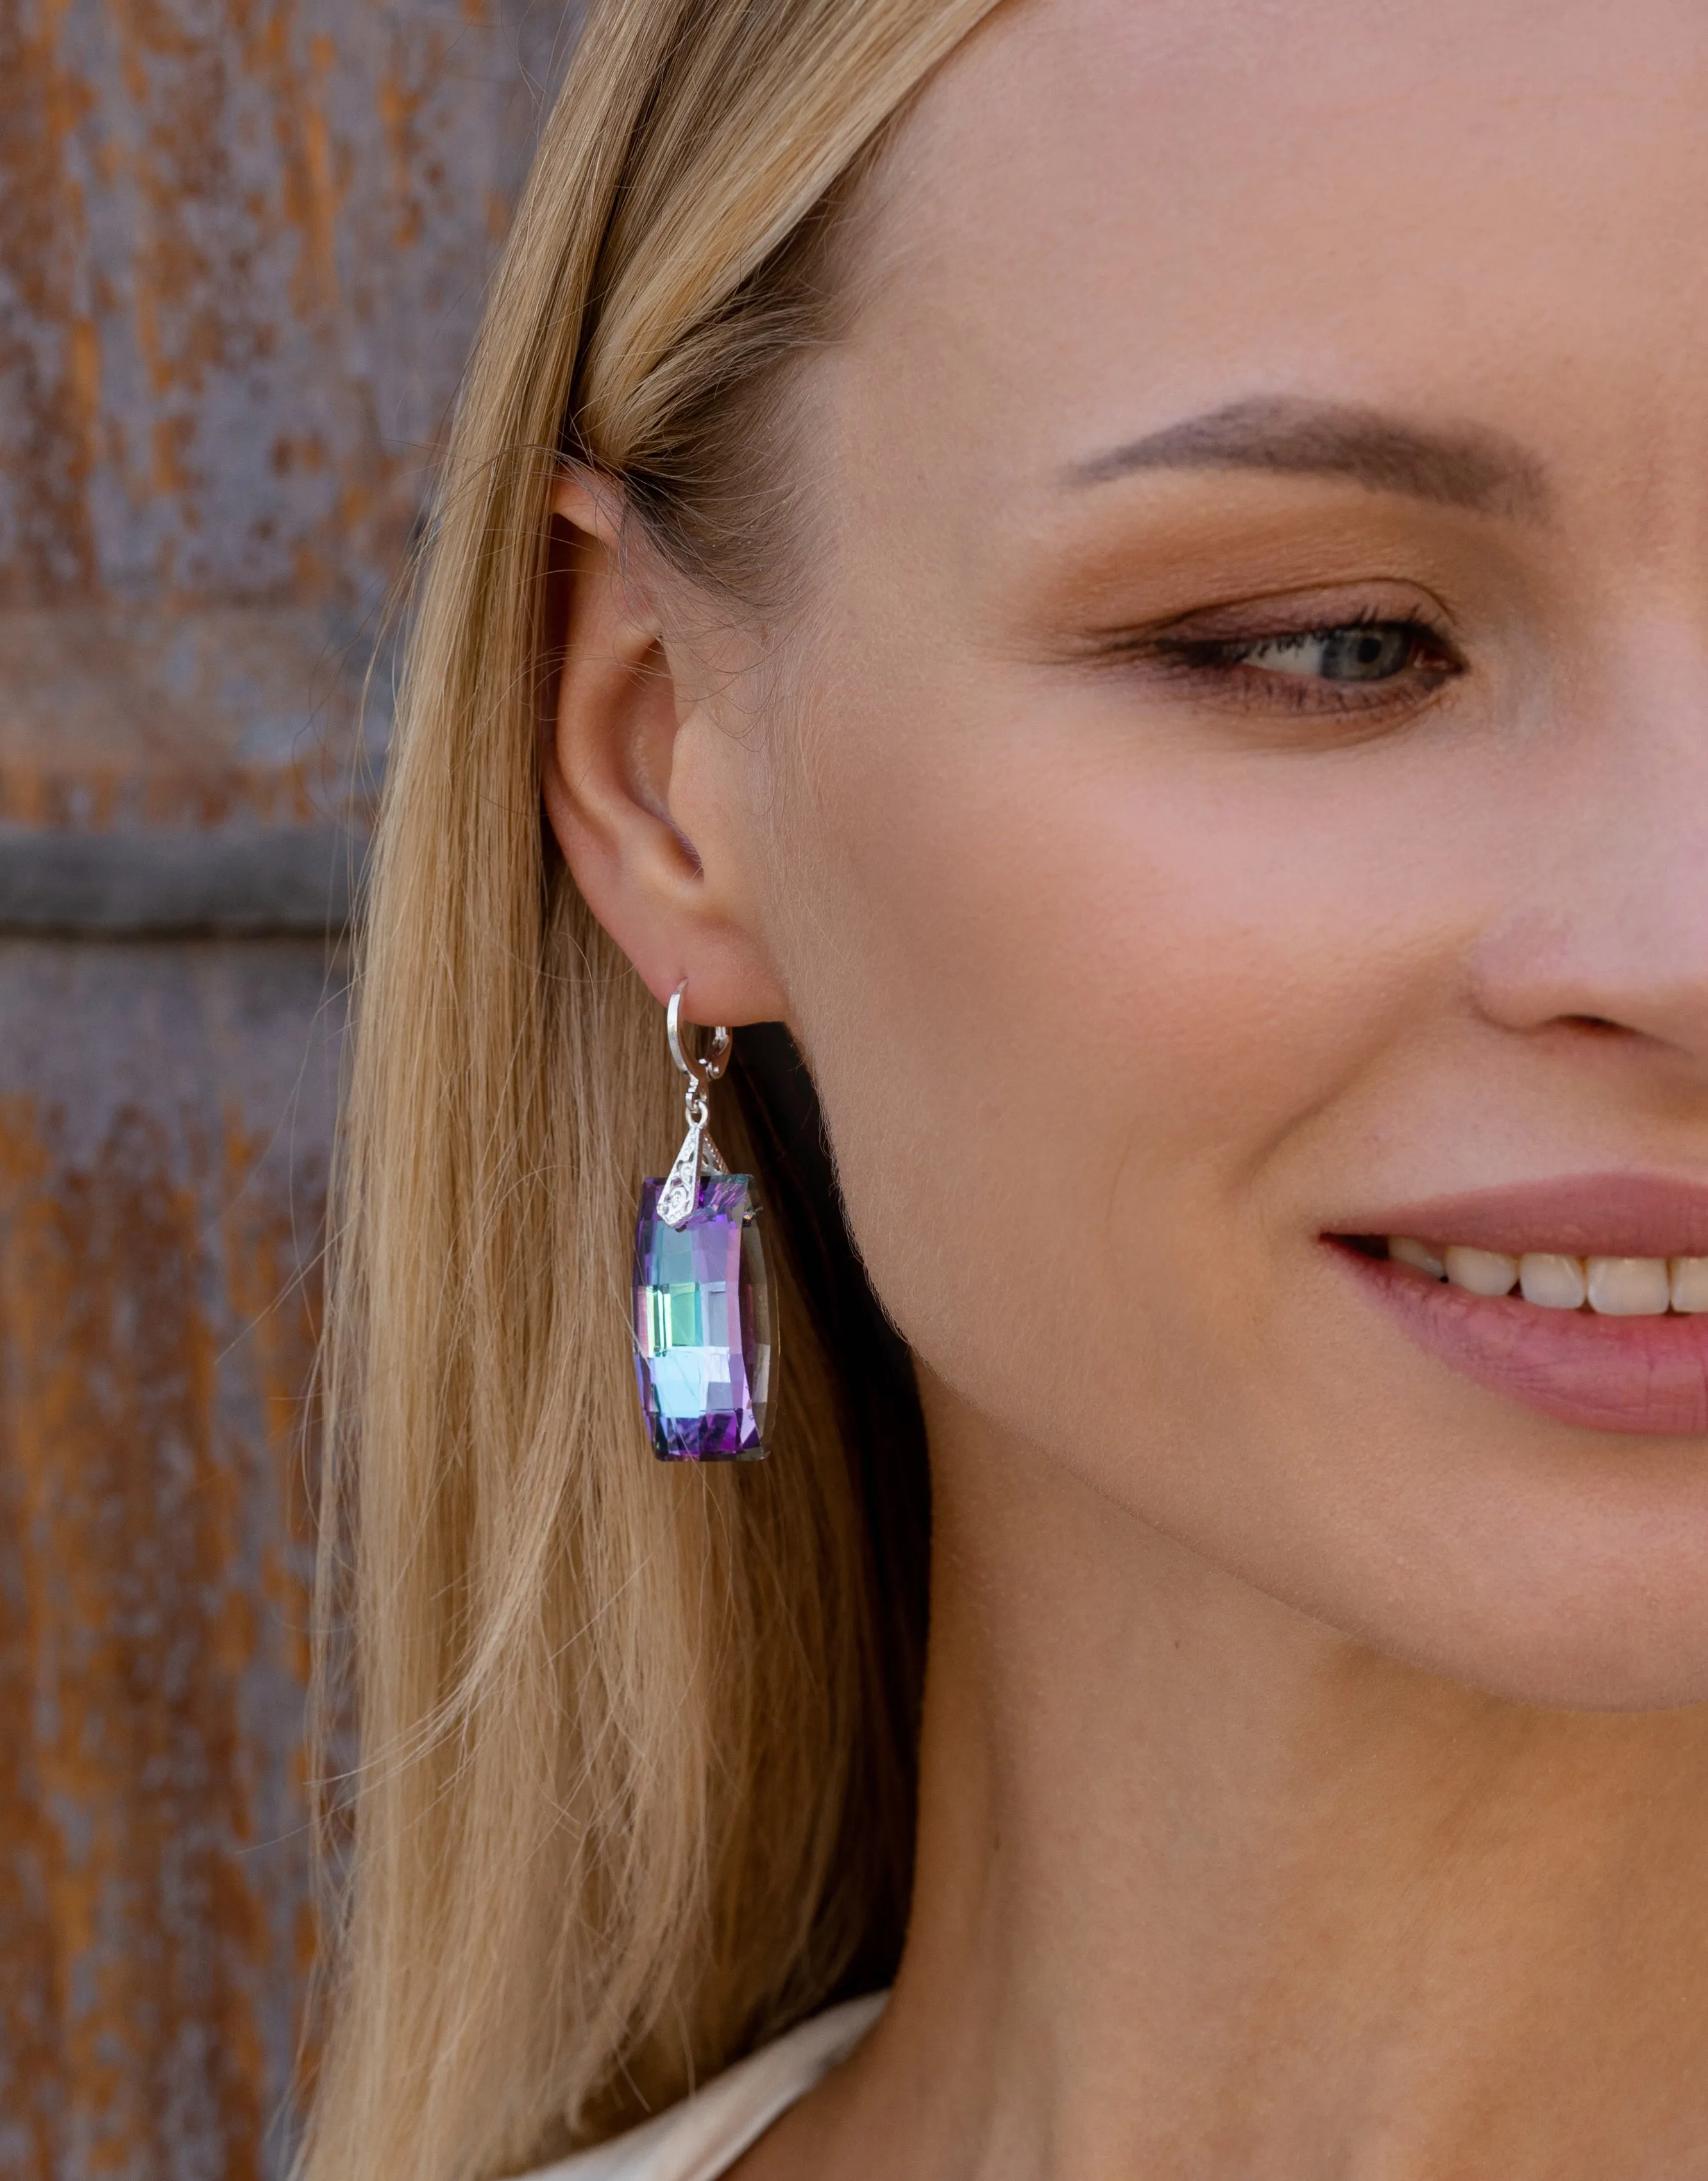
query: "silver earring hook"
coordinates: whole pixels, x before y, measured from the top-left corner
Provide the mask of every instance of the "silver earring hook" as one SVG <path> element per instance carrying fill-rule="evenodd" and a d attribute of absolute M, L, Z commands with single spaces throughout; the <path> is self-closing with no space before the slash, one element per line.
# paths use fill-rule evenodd
<path fill-rule="evenodd" d="M 688 985 L 685 979 L 672 996 L 667 1006 L 667 1030 L 669 1049 L 675 1063 L 688 1080 L 684 1105 L 688 1133 L 657 1198 L 657 1215 L 664 1224 L 678 1229 L 692 1214 L 698 1202 L 700 1179 L 705 1174 L 725 1175 L 729 1170 L 708 1132 L 708 1087 L 723 1076 L 732 1046 L 732 1035 L 726 1025 L 715 1028 L 708 1052 L 696 1063 L 690 1060 L 682 1041 L 681 1006 Z"/>
<path fill-rule="evenodd" d="M 711 1046 L 696 1063 L 689 1060 L 681 1039 L 681 1008 L 688 982 L 685 979 L 672 995 L 667 1008 L 667 1033 L 670 1053 L 676 1067 L 688 1079 L 691 1096 L 702 1097 L 708 1084 L 719 1080 L 725 1071 L 733 1045 L 732 1034 L 727 1026 L 719 1025 L 713 1030 Z"/>

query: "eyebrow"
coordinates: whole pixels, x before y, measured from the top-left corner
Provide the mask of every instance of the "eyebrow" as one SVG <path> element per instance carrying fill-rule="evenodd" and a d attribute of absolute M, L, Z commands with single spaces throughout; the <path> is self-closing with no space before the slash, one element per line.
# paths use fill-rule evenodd
<path fill-rule="evenodd" d="M 1443 428 L 1423 426 L 1375 409 L 1276 397 L 1236 401 L 1073 464 L 1065 479 L 1070 485 L 1090 486 L 1151 469 L 1242 470 L 1347 479 L 1374 491 L 1397 494 L 1480 513 L 1534 519 L 1545 509 L 1549 492 L 1543 467 L 1531 454 L 1503 435 L 1479 428 Z"/>

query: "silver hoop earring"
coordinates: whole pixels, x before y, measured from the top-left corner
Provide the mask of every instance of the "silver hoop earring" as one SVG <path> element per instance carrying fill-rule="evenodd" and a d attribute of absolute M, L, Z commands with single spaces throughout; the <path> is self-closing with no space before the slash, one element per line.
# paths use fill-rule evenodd
<path fill-rule="evenodd" d="M 668 1175 L 644 1181 L 633 1245 L 633 1321 L 636 1374 L 642 1410 L 654 1452 L 660 1460 L 758 1460 L 766 1455 L 765 1431 L 775 1359 L 772 1287 L 752 1176 L 731 1173 L 709 1134 L 708 1088 L 725 1074 L 734 1042 L 729 1028 L 717 1027 L 705 1055 L 695 1059 L 684 1047 L 681 1012 L 686 980 L 668 1002 L 666 1031 L 671 1057 L 688 1083 L 685 1096 L 686 1137 Z"/>

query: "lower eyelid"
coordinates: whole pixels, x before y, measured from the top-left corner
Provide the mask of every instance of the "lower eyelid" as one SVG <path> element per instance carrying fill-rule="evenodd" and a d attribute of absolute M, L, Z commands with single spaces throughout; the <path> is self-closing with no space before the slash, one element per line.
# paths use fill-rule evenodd
<path fill-rule="evenodd" d="M 1361 716 L 1374 720 L 1388 712 L 1418 708 L 1464 671 L 1455 660 L 1414 666 L 1377 682 L 1341 682 L 1246 665 L 1237 660 L 1225 663 L 1204 663 L 1152 650 L 1149 662 L 1160 677 L 1180 687 L 1183 696 L 1194 688 L 1202 702 L 1242 710 L 1257 709 L 1324 716 Z M 1147 663 L 1142 653 L 1129 655 L 1140 665 Z"/>

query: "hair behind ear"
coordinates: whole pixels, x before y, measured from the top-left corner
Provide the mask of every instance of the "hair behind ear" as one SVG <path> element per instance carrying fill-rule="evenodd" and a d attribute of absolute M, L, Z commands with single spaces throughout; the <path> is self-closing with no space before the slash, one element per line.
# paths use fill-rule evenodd
<path fill-rule="evenodd" d="M 706 1471 L 654 1464 L 640 1422 L 627 1332 L 631 1226 L 641 1181 L 675 1151 L 681 1111 L 655 1004 L 542 842 L 536 742 L 548 656 L 549 505 L 564 433 L 599 472 L 650 479 L 651 520 L 716 559 L 729 527 L 694 501 L 758 429 L 741 390 L 807 331 L 789 246 L 883 128 L 994 0 L 603 0 L 592 11 L 504 258 L 461 400 L 432 527 L 372 865 L 331 1255 L 317 1706 L 322 1723 L 353 1705 L 361 1759 L 325 1816 L 328 1864 L 346 1880 L 327 1924 L 328 2037 L 302 2170 L 307 2181 L 479 2181 L 623 2125 L 830 1996 L 892 1973 L 908 1892 L 928 1519 L 923 1438 L 909 1366 L 848 1245 L 808 1085 L 780 1033 L 741 1033 L 728 1152 L 752 1151 L 779 1234 L 781 1374 L 770 1463 Z"/>

